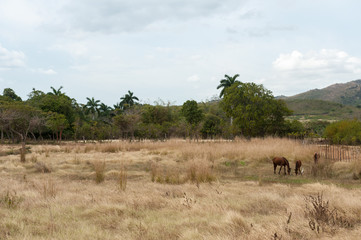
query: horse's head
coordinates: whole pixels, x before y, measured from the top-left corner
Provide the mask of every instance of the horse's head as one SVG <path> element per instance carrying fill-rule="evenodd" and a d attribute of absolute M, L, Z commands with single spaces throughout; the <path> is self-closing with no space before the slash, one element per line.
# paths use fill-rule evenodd
<path fill-rule="evenodd" d="M 289 166 L 288 170 L 288 174 L 289 176 L 291 172 L 291 168 Z"/>

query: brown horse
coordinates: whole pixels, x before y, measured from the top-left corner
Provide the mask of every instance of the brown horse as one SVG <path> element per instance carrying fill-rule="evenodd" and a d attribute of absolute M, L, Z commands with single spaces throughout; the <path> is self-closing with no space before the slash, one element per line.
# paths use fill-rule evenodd
<path fill-rule="evenodd" d="M 316 152 L 314 154 L 314 163 L 317 164 L 319 159 L 320 159 L 320 154 Z"/>
<path fill-rule="evenodd" d="M 295 171 L 296 176 L 299 172 L 302 176 L 302 173 L 301 168 L 302 164 L 301 160 L 297 160 L 296 162 Z"/>
<path fill-rule="evenodd" d="M 275 157 L 271 160 L 273 161 L 274 169 L 274 174 L 276 174 L 276 169 L 278 165 L 280 166 L 279 173 L 279 175 L 282 168 L 283 166 L 284 168 L 284 173 L 286 176 L 286 167 L 287 165 L 287 169 L 288 175 L 290 175 L 291 169 L 289 165 L 289 163 L 287 159 L 283 157 Z"/>

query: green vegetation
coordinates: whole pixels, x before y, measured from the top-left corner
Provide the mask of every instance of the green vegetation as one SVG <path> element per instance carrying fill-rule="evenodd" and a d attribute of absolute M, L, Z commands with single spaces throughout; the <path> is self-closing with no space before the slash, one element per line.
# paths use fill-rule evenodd
<path fill-rule="evenodd" d="M 299 120 L 319 120 L 317 119 L 326 120 L 337 120 L 358 118 L 361 117 L 361 109 L 353 106 L 348 106 L 338 103 L 328 101 L 307 99 L 285 99 L 288 108 L 293 111 L 293 115 L 288 118 Z"/>
<path fill-rule="evenodd" d="M 361 80 L 353 81 L 341 84 L 335 84 L 322 89 L 316 89 L 305 92 L 288 98 L 289 99 L 299 99 L 318 100 L 322 100 L 327 101 L 353 106 L 357 106 L 361 104 Z"/>
<path fill-rule="evenodd" d="M 284 116 L 290 115 L 291 111 L 286 106 L 282 100 L 275 100 L 270 91 L 265 89 L 262 85 L 258 85 L 254 83 L 243 83 L 237 82 L 226 89 L 224 97 L 221 103 L 223 109 L 229 117 L 234 118 L 234 124 L 235 132 L 247 137 L 262 136 L 273 134 L 284 135 L 285 128 L 286 126 Z"/>
<path fill-rule="evenodd" d="M 361 142 L 361 122 L 357 120 L 344 120 L 337 122 L 333 123 L 326 127 L 325 131 L 325 135 L 332 143 L 337 144 L 360 144 Z"/>
<path fill-rule="evenodd" d="M 360 108 L 319 100 L 281 99 L 275 99 L 271 92 L 260 85 L 253 83 L 243 83 L 237 80 L 239 74 L 232 76 L 225 75 L 217 87 L 221 92 L 221 99 L 198 103 L 193 100 L 188 100 L 181 106 L 173 106 L 168 103 L 140 104 L 138 99 L 131 90 L 121 97 L 119 102 L 111 107 L 92 97 L 88 97 L 85 104 L 79 103 L 62 91 L 63 87 L 56 89 L 51 86 L 51 91 L 47 93 L 34 89 L 29 93 L 28 99 L 22 100 L 11 88 L 5 88 L 0 98 L 0 130 L 2 143 L 8 143 L 23 142 L 21 161 L 25 161 L 25 141 L 51 140 L 55 141 L 70 140 L 139 139 L 164 139 L 173 137 L 214 139 L 219 138 L 233 139 L 238 136 L 248 137 L 285 136 L 300 138 L 309 136 L 314 137 L 323 137 L 325 128 L 334 120 L 351 119 L 361 116 Z M 357 137 L 346 137 L 339 132 L 332 136 L 329 129 L 327 137 L 335 143 L 357 143 L 361 140 Z"/>

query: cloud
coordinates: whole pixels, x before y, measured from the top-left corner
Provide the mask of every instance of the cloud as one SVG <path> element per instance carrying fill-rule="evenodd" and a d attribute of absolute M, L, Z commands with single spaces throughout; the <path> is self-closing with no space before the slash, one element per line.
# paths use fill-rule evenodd
<path fill-rule="evenodd" d="M 31 26 L 36 26 L 40 24 L 43 20 L 39 13 L 37 9 L 36 4 L 33 4 L 28 1 L 24 0 L 2 0 L 0 6 L 1 4 L 0 11 L 0 20 L 3 22 L 9 22 L 15 25 L 24 25 L 28 27 Z"/>
<path fill-rule="evenodd" d="M 219 1 L 217 0 L 197 0 L 199 1 L 185 0 L 181 1 L 177 0 L 171 0 L 167 1 L 161 0 L 148 0 L 128 1 L 106 0 L 102 1 L 92 0 L 80 0 L 76 1 L 71 1 L 60 10 L 61 14 L 64 15 L 64 21 L 67 21 L 65 25 L 70 26 L 76 30 L 81 30 L 87 32 L 99 32 L 108 33 L 131 32 L 142 30 L 155 23 L 169 22 L 174 21 L 186 21 L 198 18 L 202 18 L 224 14 L 228 14 L 243 5 L 244 1 L 230 0 Z"/>
<path fill-rule="evenodd" d="M 290 53 L 280 55 L 272 64 L 274 72 L 267 78 L 266 85 L 271 86 L 276 93 L 276 94 L 291 95 L 295 94 L 315 88 L 322 88 L 335 83 L 346 82 L 359 78 L 361 71 L 361 58 L 351 56 L 344 51 L 335 49 L 324 49 L 317 51 L 311 51 L 303 53 L 301 51 L 295 50 Z"/>
<path fill-rule="evenodd" d="M 39 68 L 35 70 L 32 71 L 42 74 L 49 75 L 54 75 L 58 73 L 52 69 L 45 69 Z"/>
<path fill-rule="evenodd" d="M 197 75 L 193 75 L 189 77 L 188 77 L 187 81 L 190 82 L 199 82 L 200 79 L 198 75 L 196 74 Z"/>
<path fill-rule="evenodd" d="M 323 49 L 317 52 L 308 52 L 304 54 L 299 51 L 295 50 L 288 54 L 282 54 L 273 62 L 273 66 L 277 71 L 284 72 L 307 72 L 322 73 L 326 72 L 333 73 L 361 73 L 361 59 L 359 58 L 348 55 L 346 52 L 334 49 Z"/>
<path fill-rule="evenodd" d="M 19 51 L 9 50 L 1 46 L 1 43 L 0 46 L 0 69 L 7 69 L 23 67 L 25 66 L 24 59 L 25 61 L 25 55 L 23 52 Z"/>
<path fill-rule="evenodd" d="M 69 43 L 57 44 L 53 45 L 53 46 L 49 48 L 53 50 L 58 50 L 67 52 L 69 54 L 74 57 L 82 57 L 87 55 L 89 51 L 88 52 L 88 47 L 86 43 L 76 42 L 77 43 L 71 42 L 73 43 Z"/>

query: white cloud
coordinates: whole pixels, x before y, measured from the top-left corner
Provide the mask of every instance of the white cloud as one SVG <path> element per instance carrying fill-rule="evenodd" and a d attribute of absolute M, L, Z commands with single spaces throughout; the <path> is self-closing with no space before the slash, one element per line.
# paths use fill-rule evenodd
<path fill-rule="evenodd" d="M 0 69 L 7 69 L 23 67 L 25 66 L 24 59 L 25 61 L 25 55 L 23 52 L 19 51 L 9 50 L 1 46 L 1 43 L 0 46 Z"/>
<path fill-rule="evenodd" d="M 4 21 L 9 22 L 16 25 L 32 26 L 36 26 L 40 24 L 43 20 L 38 11 L 35 5 L 25 0 L 2 0 L 1 2 L 0 13 L 0 20 L 4 22 Z"/>
<path fill-rule="evenodd" d="M 359 78 L 361 71 L 361 58 L 351 56 L 344 51 L 333 49 L 324 49 L 317 51 L 310 51 L 305 53 L 295 50 L 290 53 L 280 55 L 272 64 L 274 72 L 267 78 L 266 85 L 271 86 L 274 91 L 278 94 L 288 95 L 292 95 L 315 88 L 323 88 L 335 83 L 346 82 Z"/>
<path fill-rule="evenodd" d="M 273 66 L 277 71 L 298 72 L 304 71 L 318 73 L 326 72 L 343 73 L 361 73 L 361 59 L 359 58 L 350 56 L 346 52 L 334 49 L 323 49 L 317 52 L 312 51 L 304 54 L 296 50 L 291 53 L 287 54 L 282 54 L 273 62 Z"/>
<path fill-rule="evenodd" d="M 39 68 L 35 70 L 32 71 L 42 74 L 49 75 L 54 75 L 58 73 L 52 69 L 45 69 Z"/>
<path fill-rule="evenodd" d="M 201 18 L 223 14 L 227 14 L 243 5 L 244 1 L 234 0 L 226 0 L 222 1 L 214 0 L 201 0 L 195 1 L 191 0 L 175 1 L 153 0 L 124 1 L 108 0 L 99 1 L 95 0 L 79 0 L 77 1 L 70 1 L 68 5 L 64 6 L 60 12 L 65 16 L 64 21 L 74 29 L 89 32 L 120 33 L 118 32 L 132 32 L 145 29 L 155 23 L 178 21 L 187 21 L 193 19 Z"/>
<path fill-rule="evenodd" d="M 51 49 L 63 51 L 67 52 L 69 54 L 74 57 L 80 57 L 84 56 L 88 54 L 88 48 L 86 44 L 84 43 L 76 42 L 78 43 L 71 42 L 73 43 L 60 44 L 56 44 L 49 49 Z"/>
<path fill-rule="evenodd" d="M 200 79 L 198 75 L 197 74 L 195 75 L 190 76 L 187 80 L 189 82 L 199 82 Z"/>

